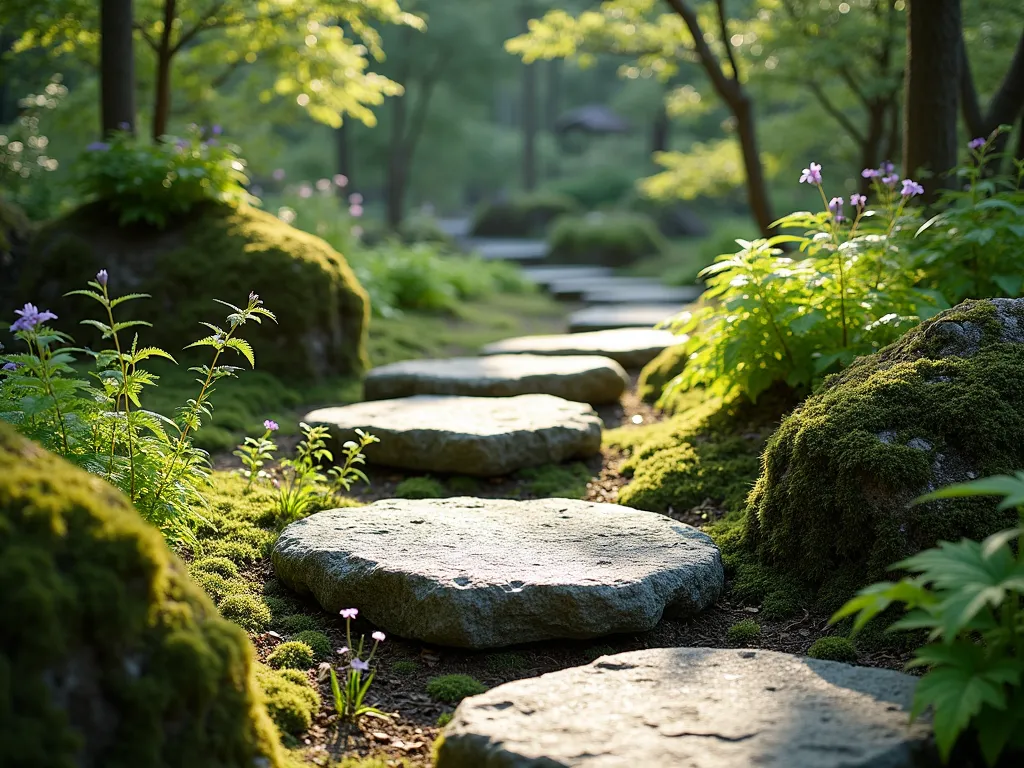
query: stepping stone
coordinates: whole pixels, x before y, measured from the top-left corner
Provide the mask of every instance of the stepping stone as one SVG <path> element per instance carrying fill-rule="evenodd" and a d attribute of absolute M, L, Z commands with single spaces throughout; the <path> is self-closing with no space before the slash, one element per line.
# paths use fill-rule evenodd
<path fill-rule="evenodd" d="M 589 638 L 611 633 L 647 631 L 665 615 L 691 615 L 713 604 L 723 589 L 724 573 L 719 551 L 705 533 L 657 514 L 614 505 L 562 499 L 524 501 L 459 498 L 440 500 L 383 500 L 371 505 L 319 513 L 285 527 L 271 556 L 277 576 L 299 593 L 311 593 L 323 608 L 332 613 L 354 606 L 371 622 L 396 635 L 447 646 L 486 648 L 561 638 Z"/>
<path fill-rule="evenodd" d="M 304 416 L 304 422 L 329 426 L 334 440 L 339 444 L 355 438 L 355 430 L 360 429 L 379 437 L 381 442 L 367 448 L 366 455 L 370 463 L 426 472 L 446 472 L 488 477 L 504 475 L 526 467 L 537 466 L 596 455 L 600 451 L 602 422 L 591 406 L 544 394 L 530 394 L 504 398 L 496 398 L 424 395 L 399 399 L 374 401 L 316 410 Z"/>
<path fill-rule="evenodd" d="M 594 278 L 609 277 L 613 275 L 611 268 L 598 266 L 552 266 L 525 267 L 522 271 L 524 276 L 536 283 L 543 286 L 548 286 L 556 282 L 581 278 Z"/>
<path fill-rule="evenodd" d="M 651 328 L 682 311 L 684 306 L 635 304 L 622 304 L 624 305 L 595 306 L 580 310 L 570 315 L 569 322 L 570 333 L 585 331 L 594 331 L 621 328 Z"/>
<path fill-rule="evenodd" d="M 469 240 L 467 244 L 470 250 L 477 253 L 480 257 L 486 260 L 534 261 L 542 260 L 547 257 L 548 249 L 547 243 L 543 240 L 481 239 L 475 238 Z"/>
<path fill-rule="evenodd" d="M 639 277 L 617 277 L 599 276 L 597 277 L 585 277 L 556 281 L 549 284 L 548 289 L 555 297 L 563 299 L 579 299 L 589 292 L 598 291 L 612 291 L 630 288 L 635 289 L 658 289 L 664 287 L 660 282 L 649 278 Z"/>
<path fill-rule="evenodd" d="M 558 357 L 534 355 L 496 355 L 498 356 L 405 361 L 378 367 L 369 372 L 364 382 L 364 396 L 366 400 L 379 400 L 420 395 L 460 395 L 484 397 L 504 397 L 535 393 L 552 395 L 574 401 L 595 404 L 616 403 L 629 385 L 629 377 L 620 365 L 612 359 L 595 355 Z"/>
<path fill-rule="evenodd" d="M 600 289 L 586 292 L 583 296 L 583 300 L 588 303 L 613 304 L 627 304 L 631 303 L 650 304 L 672 304 L 677 305 L 696 301 L 700 296 L 703 289 L 698 286 L 674 286 L 652 285 L 650 286 L 627 286 L 620 288 Z"/>
<path fill-rule="evenodd" d="M 916 678 L 891 670 L 853 666 L 769 651 L 696 648 L 661 648 L 604 656 L 591 664 L 505 684 L 461 702 L 444 734 L 436 762 L 437 768 L 474 768 L 499 765 L 503 768 L 627 768 L 737 768 L 743 766 L 772 766 L 776 768 L 921 768 L 940 765 L 930 741 L 926 719 L 908 724 Z"/>
<path fill-rule="evenodd" d="M 485 345 L 481 353 L 485 355 L 526 354 L 535 355 L 567 355 L 596 354 L 611 358 L 627 369 L 640 369 L 666 348 L 680 342 L 670 331 L 647 328 L 626 328 L 609 330 L 563 334 L 537 335 L 512 338 Z"/>

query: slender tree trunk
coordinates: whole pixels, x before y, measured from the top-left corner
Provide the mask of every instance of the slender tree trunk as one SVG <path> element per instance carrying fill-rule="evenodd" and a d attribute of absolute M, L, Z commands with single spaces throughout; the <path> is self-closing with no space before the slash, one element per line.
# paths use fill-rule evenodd
<path fill-rule="evenodd" d="M 405 182 L 407 178 L 406 167 L 408 160 L 405 151 L 405 136 L 407 117 L 407 105 L 408 91 L 403 95 L 392 100 L 392 120 L 389 157 L 387 170 L 386 219 L 389 228 L 397 231 L 404 217 Z"/>
<path fill-rule="evenodd" d="M 749 97 L 744 93 L 740 93 L 731 107 L 737 121 L 737 127 L 746 174 L 748 202 L 761 233 L 769 237 L 774 231 L 773 227 L 774 217 L 772 213 L 768 190 L 759 151 L 753 105 Z"/>
<path fill-rule="evenodd" d="M 348 178 L 348 187 L 353 187 L 353 175 L 350 154 L 350 136 L 351 130 L 348 121 L 344 121 L 335 132 L 336 166 L 336 172 Z M 336 191 L 339 197 L 345 198 L 348 193 L 348 188 L 336 186 Z"/>
<path fill-rule="evenodd" d="M 886 118 L 889 112 L 889 108 L 896 109 L 895 105 L 878 99 L 874 102 L 869 110 L 867 131 L 861 146 L 861 168 L 877 168 L 883 159 L 881 154 L 886 134 Z M 861 177 L 858 183 L 860 194 L 867 194 L 871 186 L 869 179 Z"/>
<path fill-rule="evenodd" d="M 962 29 L 960 0 L 910 0 L 907 12 L 907 65 L 903 162 L 905 176 L 924 174 L 925 200 L 933 199 L 940 188 L 950 185 L 949 171 L 956 166 L 958 158 L 957 133 L 958 99 L 961 65 L 960 44 Z"/>
<path fill-rule="evenodd" d="M 668 151 L 669 147 L 669 138 L 671 126 L 669 117 L 665 103 L 663 98 L 654 117 L 651 129 L 651 154 L 655 153 Z"/>
<path fill-rule="evenodd" d="M 134 131 L 135 119 L 135 90 L 133 36 L 133 15 L 132 0 L 102 0 L 100 6 L 100 80 L 101 102 L 101 129 L 104 136 L 127 125 L 128 130 Z"/>
<path fill-rule="evenodd" d="M 153 140 L 158 141 L 167 133 L 171 99 L 171 66 L 174 53 L 171 43 L 174 22 L 176 18 L 176 0 L 164 0 L 163 27 L 156 52 L 157 60 L 154 113 L 152 131 Z"/>

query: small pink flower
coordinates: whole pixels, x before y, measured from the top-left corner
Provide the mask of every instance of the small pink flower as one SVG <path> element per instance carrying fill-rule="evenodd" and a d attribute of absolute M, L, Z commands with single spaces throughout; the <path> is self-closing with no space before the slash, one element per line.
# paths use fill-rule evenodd
<path fill-rule="evenodd" d="M 363 212 L 362 206 L 357 204 L 350 205 L 349 211 L 350 215 L 357 218 L 362 216 Z"/>
<path fill-rule="evenodd" d="M 337 648 L 336 653 L 340 655 L 343 655 L 349 652 L 349 649 L 346 645 L 345 647 Z"/>
<path fill-rule="evenodd" d="M 863 207 L 866 203 L 867 199 L 865 195 L 854 193 L 856 194 L 851 195 L 850 200 L 851 204 L 858 208 Z"/>
<path fill-rule="evenodd" d="M 264 426 L 266 430 L 271 431 L 275 431 L 279 429 L 278 423 L 272 420 L 268 419 L 264 421 Z"/>
<path fill-rule="evenodd" d="M 315 186 L 317 190 L 321 192 L 325 192 L 329 190 L 331 186 L 332 181 L 326 178 L 322 178 L 317 181 Z"/>
<path fill-rule="evenodd" d="M 379 642 L 383 642 L 386 638 L 386 634 L 380 631 L 374 631 L 371 636 L 375 641 Z"/>
<path fill-rule="evenodd" d="M 340 188 L 344 188 L 348 183 L 348 178 L 344 175 L 339 173 L 334 175 L 332 180 L 333 180 L 334 185 Z"/>
<path fill-rule="evenodd" d="M 344 608 L 346 609 L 341 609 L 340 614 L 342 618 L 349 619 L 355 619 L 358 615 L 359 611 L 355 608 Z"/>
<path fill-rule="evenodd" d="M 808 168 L 803 169 L 802 173 L 799 180 L 800 183 L 806 183 L 814 185 L 823 183 L 821 173 L 822 166 L 818 163 L 811 162 Z"/>
<path fill-rule="evenodd" d="M 363 196 L 359 193 L 353 193 L 349 195 L 349 200 L 350 204 L 355 205 L 359 205 L 363 203 Z"/>
<path fill-rule="evenodd" d="M 301 198 L 307 198 L 311 197 L 313 193 L 313 189 L 311 185 L 307 183 L 303 183 L 303 184 L 299 186 L 298 193 Z"/>

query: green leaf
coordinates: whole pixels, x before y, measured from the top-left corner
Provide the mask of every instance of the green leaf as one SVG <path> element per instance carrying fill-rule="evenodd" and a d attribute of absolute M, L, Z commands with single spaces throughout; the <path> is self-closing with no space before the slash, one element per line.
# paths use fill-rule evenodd
<path fill-rule="evenodd" d="M 941 499 L 978 496 L 1004 496 L 1004 500 L 999 504 L 999 510 L 1017 506 L 1024 505 L 1024 471 L 1017 471 L 1013 476 L 1007 475 L 999 475 L 945 487 L 915 499 L 912 503 L 919 504 Z"/>
<path fill-rule="evenodd" d="M 255 368 L 254 355 L 251 345 L 243 339 L 235 337 L 227 340 L 225 346 L 234 350 L 243 356 L 249 363 L 251 367 Z"/>
<path fill-rule="evenodd" d="M 151 298 L 151 294 L 141 293 L 130 293 L 111 300 L 111 308 L 115 308 L 120 304 L 129 301 L 145 298 Z"/>

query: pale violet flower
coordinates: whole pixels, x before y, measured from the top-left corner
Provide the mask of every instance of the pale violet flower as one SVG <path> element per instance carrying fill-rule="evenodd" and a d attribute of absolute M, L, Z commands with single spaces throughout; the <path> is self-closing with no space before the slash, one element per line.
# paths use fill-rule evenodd
<path fill-rule="evenodd" d="M 364 672 L 369 670 L 369 666 L 368 662 L 361 660 L 357 658 L 353 658 L 350 663 L 351 668 L 357 671 Z"/>
<path fill-rule="evenodd" d="M 880 177 L 881 173 L 878 169 L 864 168 L 861 173 L 862 177 L 867 179 Z"/>
<path fill-rule="evenodd" d="M 912 196 L 923 194 L 924 190 L 923 186 L 911 179 L 905 179 L 902 183 L 901 195 L 906 198 L 914 197 Z"/>
<path fill-rule="evenodd" d="M 863 207 L 866 203 L 867 199 L 865 195 L 854 193 L 856 194 L 851 195 L 850 200 L 850 204 L 858 208 Z"/>
<path fill-rule="evenodd" d="M 820 184 L 822 181 L 821 170 L 822 166 L 818 163 L 811 162 L 808 168 L 803 169 L 799 182 L 801 183 L 816 184 Z"/>
<path fill-rule="evenodd" d="M 968 147 L 972 150 L 976 150 L 980 149 L 985 145 L 986 141 L 983 137 L 978 137 L 973 139 L 968 143 Z"/>
<path fill-rule="evenodd" d="M 358 615 L 359 611 L 355 608 L 344 608 L 346 609 L 341 609 L 340 614 L 342 618 L 349 619 L 355 619 Z"/>
<path fill-rule="evenodd" d="M 264 426 L 266 430 L 271 431 L 278 431 L 279 427 L 278 423 L 272 420 L 268 419 L 264 421 Z"/>
<path fill-rule="evenodd" d="M 37 307 L 30 303 L 26 303 L 23 308 L 19 310 L 15 310 L 15 314 L 21 316 L 10 327 L 11 331 L 33 330 L 33 329 L 49 320 L 58 319 L 55 314 L 47 310 L 40 311 Z"/>
<path fill-rule="evenodd" d="M 842 197 L 834 197 L 829 201 L 828 206 L 829 210 L 835 213 L 841 211 L 844 201 Z"/>
<path fill-rule="evenodd" d="M 346 646 L 339 648 L 336 650 L 336 654 L 343 655 L 349 652 L 349 648 Z"/>
<path fill-rule="evenodd" d="M 379 642 L 383 642 L 386 638 L 386 634 L 380 631 L 374 631 L 371 636 L 375 641 Z"/>
<path fill-rule="evenodd" d="M 106 287 L 108 282 L 108 273 L 106 269 L 101 269 L 96 276 L 97 281 L 101 286 Z"/>

